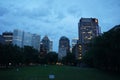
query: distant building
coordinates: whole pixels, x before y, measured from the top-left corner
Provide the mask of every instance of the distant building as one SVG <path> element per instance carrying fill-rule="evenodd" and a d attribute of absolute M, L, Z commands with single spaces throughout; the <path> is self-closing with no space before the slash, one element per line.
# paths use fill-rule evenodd
<path fill-rule="evenodd" d="M 5 40 L 5 44 L 12 44 L 13 38 L 13 33 L 11 32 L 4 32 L 2 35 Z"/>
<path fill-rule="evenodd" d="M 0 37 L 0 44 L 5 44 L 5 40 L 1 34 Z"/>
<path fill-rule="evenodd" d="M 46 53 L 50 52 L 50 41 L 48 37 L 49 36 L 44 36 L 41 42 L 41 43 L 46 51 L 48 52 Z"/>
<path fill-rule="evenodd" d="M 91 39 L 99 35 L 100 31 L 99 28 L 100 30 L 98 23 L 98 19 L 94 18 L 81 18 L 78 24 L 78 28 L 79 34 L 78 33 L 79 37 L 80 43 L 89 43 Z"/>
<path fill-rule="evenodd" d="M 26 32 L 19 30 L 14 30 L 13 35 L 13 44 L 19 46 L 19 47 L 30 46 L 39 51 L 40 49 L 39 50 L 40 46 L 40 35 L 34 34 L 28 33 L 30 32 Z"/>
<path fill-rule="evenodd" d="M 45 45 L 42 44 L 44 43 L 40 43 L 40 52 L 39 56 L 40 58 L 44 58 L 46 56 L 47 52 L 46 47 L 45 49 Z"/>
<path fill-rule="evenodd" d="M 33 48 L 34 48 L 39 51 L 40 51 L 40 35 L 34 34 L 32 36 L 32 44 Z"/>
<path fill-rule="evenodd" d="M 61 37 L 59 41 L 59 45 L 58 58 L 61 59 L 67 55 L 68 52 L 69 54 L 70 50 L 70 42 L 68 38 L 64 36 L 62 37 Z"/>
<path fill-rule="evenodd" d="M 19 46 L 19 47 L 23 47 L 23 42 L 24 32 L 21 30 L 17 30 L 16 28 L 13 32 L 13 44 Z"/>
<path fill-rule="evenodd" d="M 74 38 L 73 40 L 72 38 L 72 48 L 77 44 L 78 38 Z"/>
<path fill-rule="evenodd" d="M 89 47 L 88 48 L 88 44 L 92 39 L 100 34 L 100 28 L 98 24 L 98 19 L 94 18 L 81 18 L 78 24 L 78 30 L 79 40 L 79 44 L 81 44 L 82 50 L 82 54 L 83 56 L 86 51 L 87 51 Z"/>
<path fill-rule="evenodd" d="M 78 43 L 72 48 L 73 54 L 75 54 L 75 59 L 77 60 L 81 60 L 82 58 L 82 45 Z"/>
<path fill-rule="evenodd" d="M 53 41 L 50 41 L 50 45 L 49 43 L 50 47 L 50 51 L 53 51 Z"/>
<path fill-rule="evenodd" d="M 32 46 L 32 34 L 28 32 L 23 32 L 23 46 Z"/>

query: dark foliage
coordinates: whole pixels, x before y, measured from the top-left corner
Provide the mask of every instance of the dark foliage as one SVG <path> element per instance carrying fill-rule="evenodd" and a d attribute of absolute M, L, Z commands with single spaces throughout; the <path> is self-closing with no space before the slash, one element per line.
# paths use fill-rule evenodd
<path fill-rule="evenodd" d="M 116 72 L 120 72 L 120 25 L 119 25 L 117 26 L 116 26 L 112 29 L 107 32 L 106 31 L 103 35 L 99 36 L 92 40 L 92 42 L 90 44 L 90 48 L 87 52 L 85 56 L 83 58 L 83 62 L 87 63 L 89 66 L 94 67 L 105 70 L 110 71 Z"/>

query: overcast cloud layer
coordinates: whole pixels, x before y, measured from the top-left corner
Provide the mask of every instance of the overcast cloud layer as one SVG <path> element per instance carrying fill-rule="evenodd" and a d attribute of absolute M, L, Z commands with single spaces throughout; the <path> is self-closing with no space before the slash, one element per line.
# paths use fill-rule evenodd
<path fill-rule="evenodd" d="M 62 36 L 67 36 L 70 40 L 73 38 L 77 38 L 78 36 L 78 23 L 80 18 L 83 17 L 89 17 L 87 18 L 93 17 L 94 19 L 94 17 L 99 19 L 99 24 L 101 27 L 101 31 L 104 32 L 110 29 L 114 26 L 120 24 L 120 0 L 0 0 L 0 34 L 2 34 L 2 32 L 9 31 L 13 31 L 14 29 L 18 29 L 37 34 L 40 34 L 42 39 L 44 35 L 48 35 L 50 39 L 54 41 L 54 50 L 56 51 L 58 50 L 58 46 L 59 38 Z"/>

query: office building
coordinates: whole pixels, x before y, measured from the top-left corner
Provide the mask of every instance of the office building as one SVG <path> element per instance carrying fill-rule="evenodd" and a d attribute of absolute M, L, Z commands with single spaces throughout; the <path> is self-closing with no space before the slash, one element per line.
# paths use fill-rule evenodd
<path fill-rule="evenodd" d="M 32 46 L 32 34 L 28 32 L 24 32 L 23 35 L 23 46 Z"/>
<path fill-rule="evenodd" d="M 19 46 L 19 47 L 30 46 L 39 51 L 40 49 L 40 35 L 34 34 L 28 33 L 30 32 L 26 32 L 19 30 L 14 30 L 13 35 L 13 44 Z"/>
<path fill-rule="evenodd" d="M 47 52 L 47 53 L 50 52 L 50 41 L 47 35 L 45 35 L 42 40 L 41 43 L 44 48 Z"/>
<path fill-rule="evenodd" d="M 2 35 L 5 40 L 5 44 L 8 44 L 6 45 L 11 44 L 12 44 L 13 38 L 13 33 L 11 32 L 4 32 Z"/>
<path fill-rule="evenodd" d="M 50 41 L 50 51 L 53 51 L 53 41 Z"/>
<path fill-rule="evenodd" d="M 59 46 L 58 57 L 60 60 L 67 55 L 67 53 L 71 52 L 70 51 L 70 42 L 68 38 L 64 36 L 62 36 L 59 41 Z"/>
<path fill-rule="evenodd" d="M 82 55 L 84 55 L 84 54 L 88 49 L 89 48 L 88 45 L 89 43 L 92 39 L 100 34 L 100 29 L 98 23 L 98 19 L 94 18 L 81 18 L 78 24 L 78 28 L 79 42 L 80 46 L 81 44 L 82 50 Z"/>
<path fill-rule="evenodd" d="M 33 48 L 39 51 L 40 51 L 40 35 L 34 34 L 32 36 L 32 44 Z"/>
<path fill-rule="evenodd" d="M 19 46 L 19 47 L 23 47 L 23 42 L 24 32 L 21 30 L 17 30 L 16 28 L 13 32 L 13 44 Z"/>
<path fill-rule="evenodd" d="M 77 44 L 78 38 L 74 38 L 73 40 L 72 38 L 72 48 Z"/>

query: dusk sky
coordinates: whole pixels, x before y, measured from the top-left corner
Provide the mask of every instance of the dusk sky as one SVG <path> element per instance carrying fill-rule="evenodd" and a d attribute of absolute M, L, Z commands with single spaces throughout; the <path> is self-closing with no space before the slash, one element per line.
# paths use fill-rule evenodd
<path fill-rule="evenodd" d="M 99 21 L 99 25 L 101 28 L 101 32 L 103 32 L 107 31 L 113 27 L 114 26 L 120 24 L 120 0 L 0 0 L 0 34 L 3 34 L 1 33 L 7 31 L 11 31 L 11 32 L 15 29 L 25 30 L 23 31 L 41 35 L 41 38 L 46 35 L 53 41 L 53 50 L 58 51 L 58 46 L 59 40 L 61 36 L 65 36 L 69 38 L 71 42 L 72 37 L 73 38 L 77 38 L 78 36 L 78 24 L 79 20 L 81 17 L 90 18 L 97 18 Z"/>

